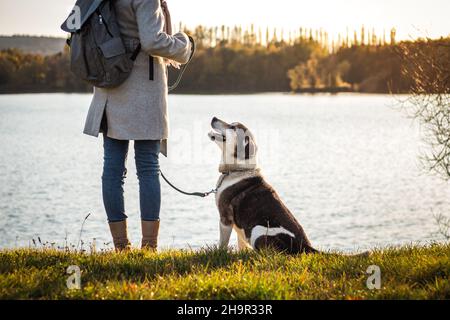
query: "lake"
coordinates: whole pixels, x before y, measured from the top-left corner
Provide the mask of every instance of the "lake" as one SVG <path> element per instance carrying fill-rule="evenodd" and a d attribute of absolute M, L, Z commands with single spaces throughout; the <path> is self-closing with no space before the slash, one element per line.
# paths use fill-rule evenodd
<path fill-rule="evenodd" d="M 170 95 L 171 134 L 168 159 L 161 159 L 162 171 L 179 187 L 192 191 L 207 191 L 213 189 L 218 177 L 219 150 L 207 137 L 211 117 L 217 116 L 227 121 L 241 121 L 255 133 L 259 145 L 261 166 L 265 175 L 303 226 L 313 245 L 321 249 L 335 249 L 347 251 L 412 243 L 424 244 L 439 239 L 434 213 L 448 214 L 450 206 L 449 185 L 424 171 L 419 160 L 423 147 L 419 127 L 395 107 L 401 98 L 384 95 L 360 95 L 354 94 L 332 95 L 259 94 L 255 95 Z M 101 248 L 111 241 L 101 196 L 102 140 L 81 134 L 91 96 L 87 94 L 26 94 L 22 95 L 0 95 L 0 247 L 32 246 L 32 239 L 63 245 L 66 240 L 75 245 L 78 241 L 83 220 L 91 212 L 83 228 L 82 238 L 85 243 L 94 243 Z M 194 248 L 216 244 L 218 237 L 218 214 L 213 197 L 203 199 L 187 197 L 175 192 L 162 181 L 163 195 L 160 244 L 167 248 Z M 139 246 L 140 232 L 138 186 L 135 170 L 133 149 L 130 145 L 126 186 L 126 203 L 131 239 L 135 246 Z"/>

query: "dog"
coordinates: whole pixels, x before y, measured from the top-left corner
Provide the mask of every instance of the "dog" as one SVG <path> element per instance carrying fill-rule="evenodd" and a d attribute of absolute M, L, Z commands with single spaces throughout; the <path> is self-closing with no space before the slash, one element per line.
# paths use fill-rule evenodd
<path fill-rule="evenodd" d="M 241 123 L 233 123 L 229 124 L 215 117 L 211 121 L 212 130 L 208 135 L 210 139 L 218 145 L 222 153 L 222 159 L 219 168 L 221 175 L 217 184 L 216 202 L 220 216 L 220 237 L 219 246 L 223 248 L 228 247 L 233 228 L 238 236 L 238 250 L 250 249 L 259 250 L 266 248 L 291 254 L 306 253 L 317 253 L 318 251 L 312 247 L 303 229 L 294 216 L 284 204 L 275 190 L 264 178 L 258 165 L 257 156 L 258 149 L 255 138 L 249 129 Z"/>

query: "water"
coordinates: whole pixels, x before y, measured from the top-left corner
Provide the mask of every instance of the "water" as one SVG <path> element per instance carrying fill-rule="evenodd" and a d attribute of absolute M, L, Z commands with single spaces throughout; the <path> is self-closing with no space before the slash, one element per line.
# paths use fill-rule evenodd
<path fill-rule="evenodd" d="M 450 201 L 448 184 L 423 172 L 418 159 L 421 150 L 420 129 L 392 106 L 398 101 L 393 97 L 379 95 L 299 96 L 283 94 L 261 94 L 263 95 L 189 96 L 170 96 L 172 136 L 168 159 L 162 159 L 162 170 L 180 187 L 194 191 L 207 191 L 213 188 L 218 176 L 219 150 L 207 137 L 211 117 L 217 116 L 229 121 L 239 120 L 253 130 L 258 140 L 261 164 L 265 175 L 303 226 L 314 246 L 324 249 L 352 250 L 439 240 L 433 214 L 438 213 L 448 214 Z M 62 245 L 65 240 L 74 244 L 78 242 L 81 224 L 87 214 L 91 213 L 84 227 L 82 238 L 86 243 L 93 242 L 100 248 L 110 240 L 101 199 L 102 140 L 81 134 L 91 95 L 75 94 L 43 94 L 39 95 L 0 95 L 0 247 L 29 246 L 33 238 Z M 216 244 L 218 236 L 218 215 L 213 197 L 206 199 L 190 198 L 177 193 L 163 183 L 162 224 L 160 242 L 163 247 L 188 248 Z M 140 234 L 137 180 L 135 173 L 134 155 L 130 146 L 126 187 L 126 204 L 132 243 L 139 246 Z"/>

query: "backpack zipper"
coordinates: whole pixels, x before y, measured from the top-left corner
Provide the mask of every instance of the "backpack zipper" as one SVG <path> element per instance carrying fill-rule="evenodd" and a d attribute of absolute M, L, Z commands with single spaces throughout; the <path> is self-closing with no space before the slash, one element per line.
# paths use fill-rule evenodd
<path fill-rule="evenodd" d="M 98 14 L 99 20 L 99 24 L 102 25 L 104 25 L 107 32 L 112 38 L 114 37 L 112 33 L 110 31 L 107 24 L 105 23 L 104 22 L 103 17 L 99 12 Z"/>

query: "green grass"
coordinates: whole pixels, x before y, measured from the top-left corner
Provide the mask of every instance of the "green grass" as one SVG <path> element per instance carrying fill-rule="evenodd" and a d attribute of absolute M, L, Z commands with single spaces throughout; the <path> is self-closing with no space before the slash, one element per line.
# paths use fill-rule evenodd
<path fill-rule="evenodd" d="M 87 254 L 48 250 L 38 250 L 20 249 L 0 252 L 0 299 L 7 299 L 450 299 L 450 245 L 436 245 L 424 247 L 407 247 L 375 251 L 369 256 L 364 257 L 327 254 L 288 256 L 271 252 L 231 252 L 215 249 L 205 249 L 198 251 L 169 251 L 158 254 L 138 251 L 123 254 L 107 253 Z M 82 290 L 68 290 L 66 286 L 67 275 L 66 270 L 69 265 L 78 265 L 82 271 Z M 371 264 L 381 267 L 381 290 L 370 290 L 366 287 L 367 269 Z"/>

